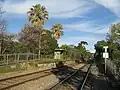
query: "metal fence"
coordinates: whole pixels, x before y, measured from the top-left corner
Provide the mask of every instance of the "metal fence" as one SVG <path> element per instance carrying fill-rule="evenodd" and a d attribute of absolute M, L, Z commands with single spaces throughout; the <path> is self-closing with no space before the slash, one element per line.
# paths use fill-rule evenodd
<path fill-rule="evenodd" d="M 47 61 L 45 62 L 50 61 L 56 61 L 54 59 L 54 55 L 41 55 L 39 56 L 38 54 L 28 53 L 21 53 L 17 54 L 0 54 L 0 66 L 7 66 L 11 65 L 18 64 L 25 62 L 38 61 L 39 60 L 40 61 L 44 61 L 42 62 Z M 71 56 L 64 56 L 64 58 L 62 59 L 66 60 L 70 60 L 81 59 L 79 57 L 75 56 L 69 57 Z"/>
<path fill-rule="evenodd" d="M 109 60 L 106 61 L 107 67 L 112 74 L 114 75 L 117 80 L 120 80 L 120 67 L 116 65 L 113 61 Z"/>
<path fill-rule="evenodd" d="M 40 55 L 40 58 L 38 54 L 26 53 L 20 53 L 18 54 L 4 54 L 0 55 L 0 66 L 6 66 L 14 64 L 19 64 L 19 63 L 32 61 L 39 60 L 48 60 L 53 59 L 53 55 Z"/>

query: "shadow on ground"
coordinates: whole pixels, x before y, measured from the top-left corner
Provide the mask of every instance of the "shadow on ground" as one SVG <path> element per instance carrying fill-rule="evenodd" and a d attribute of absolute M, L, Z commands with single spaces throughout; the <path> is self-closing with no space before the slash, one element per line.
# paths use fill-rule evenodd
<path fill-rule="evenodd" d="M 105 72 L 104 67 L 105 65 L 104 64 L 97 64 L 96 66 L 98 67 L 95 67 L 98 68 L 98 71 L 99 72 L 98 75 L 94 78 L 93 85 L 94 88 L 92 90 L 120 90 L 120 88 L 118 82 L 115 81 L 114 77 L 113 76 L 110 72 L 107 72 L 106 74 L 104 73 Z M 116 82 L 116 83 L 115 82 Z M 114 85 L 113 85 L 114 84 Z"/>
<path fill-rule="evenodd" d="M 83 90 L 120 90 L 115 88 L 114 88 L 110 86 L 109 82 L 105 79 L 104 75 L 99 76 L 93 75 L 95 74 L 90 74 L 88 78 L 84 88 Z M 55 89 L 58 90 L 80 90 L 80 88 L 83 82 L 84 78 L 86 74 L 87 73 L 81 70 L 79 70 L 76 74 L 69 79 L 67 80 L 63 83 L 62 84 L 59 88 L 60 89 Z M 52 70 L 53 73 L 59 80 L 60 81 L 66 78 L 70 75 L 76 71 L 78 70 L 71 67 L 63 65 L 62 67 L 54 68 Z"/>
<path fill-rule="evenodd" d="M 62 88 L 57 90 L 77 90 L 80 86 L 81 85 L 86 74 L 86 72 L 84 72 L 81 70 L 78 71 L 78 72 L 69 79 L 67 80 L 63 83 L 62 84 L 60 88 Z M 59 80 L 60 81 L 61 81 L 71 75 L 76 71 L 78 70 L 71 67 L 67 66 L 64 65 L 64 66 L 57 68 L 53 68 L 52 71 L 55 76 L 56 74 L 56 76 Z"/>

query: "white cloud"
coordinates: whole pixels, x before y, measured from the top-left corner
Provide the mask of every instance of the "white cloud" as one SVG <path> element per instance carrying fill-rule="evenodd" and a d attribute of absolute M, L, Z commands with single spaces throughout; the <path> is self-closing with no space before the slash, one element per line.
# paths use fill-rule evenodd
<path fill-rule="evenodd" d="M 81 22 L 70 24 L 65 24 L 64 27 L 65 30 L 71 30 L 75 31 L 76 30 L 84 32 L 92 32 L 92 34 L 90 35 L 74 36 L 63 38 L 60 39 L 59 42 L 60 45 L 66 44 L 70 45 L 71 44 L 76 45 L 81 41 L 83 40 L 88 42 L 89 45 L 85 47 L 92 52 L 95 52 L 94 48 L 94 44 L 96 44 L 96 42 L 101 40 L 105 40 L 106 36 L 106 33 L 108 33 L 110 25 L 113 24 L 118 23 L 120 20 L 115 20 L 117 21 L 114 21 L 106 25 L 100 25 L 96 24 L 96 21 L 93 21 L 89 22 L 91 21 Z"/>
<path fill-rule="evenodd" d="M 96 21 L 87 21 L 85 22 L 79 22 L 71 24 L 65 24 L 64 27 L 65 30 L 74 30 L 75 32 L 75 30 L 83 32 L 89 32 L 93 33 L 104 34 L 108 32 L 109 28 L 108 28 L 110 24 L 111 26 L 111 23 L 106 25 L 102 25 L 96 24 Z"/>
<path fill-rule="evenodd" d="M 92 0 L 99 4 L 104 6 L 104 7 L 108 9 L 112 12 L 116 14 L 116 16 L 120 17 L 120 0 Z"/>
<path fill-rule="evenodd" d="M 70 24 L 64 24 L 64 30 L 73 31 L 87 32 L 89 32 L 95 34 L 104 34 L 108 33 L 110 28 L 111 24 L 114 24 L 120 22 L 120 19 L 116 19 L 118 20 L 114 20 L 113 22 L 110 22 L 106 24 L 99 24 L 97 20 L 91 21 L 85 21 L 77 22 Z"/>
<path fill-rule="evenodd" d="M 88 45 L 86 45 L 86 48 L 92 52 L 96 51 L 94 49 L 94 43 L 95 45 L 98 40 L 103 40 L 106 38 L 102 37 L 98 36 L 98 37 L 95 35 L 91 35 L 89 36 L 85 37 L 87 36 L 72 36 L 70 37 L 62 38 L 59 40 L 59 44 L 60 46 L 64 44 L 71 45 L 78 45 L 79 42 L 84 40 L 85 41 L 89 42 L 88 43 Z"/>
<path fill-rule="evenodd" d="M 4 10 L 9 13 L 15 13 L 22 14 L 26 14 L 26 13 L 33 4 L 37 4 L 39 3 L 45 6 L 49 12 L 50 16 L 51 17 L 64 18 L 68 17 L 66 18 L 73 17 L 83 17 L 83 15 L 89 12 L 96 7 L 92 2 L 90 2 L 83 0 L 79 1 L 81 0 L 39 0 L 41 1 L 37 0 L 27 0 L 22 3 L 12 3 L 8 0 L 6 0 L 6 2 L 4 4 Z"/>
<path fill-rule="evenodd" d="M 109 32 L 109 29 L 110 25 L 107 25 L 102 28 L 97 30 L 96 31 L 95 33 L 101 34 L 105 34 Z"/>

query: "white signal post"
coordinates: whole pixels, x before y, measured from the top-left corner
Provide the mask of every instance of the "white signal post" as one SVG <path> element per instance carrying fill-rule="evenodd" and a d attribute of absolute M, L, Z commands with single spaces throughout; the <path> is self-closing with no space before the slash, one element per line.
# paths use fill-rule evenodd
<path fill-rule="evenodd" d="M 107 46 L 102 47 L 106 50 L 105 51 L 103 54 L 103 58 L 105 58 L 105 74 L 106 72 L 106 61 L 108 57 L 109 59 L 109 55 L 107 51 L 108 47 L 109 46 Z"/>

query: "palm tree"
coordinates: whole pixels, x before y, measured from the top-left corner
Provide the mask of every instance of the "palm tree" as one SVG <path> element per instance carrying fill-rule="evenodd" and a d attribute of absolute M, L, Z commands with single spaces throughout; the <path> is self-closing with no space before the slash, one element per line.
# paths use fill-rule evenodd
<path fill-rule="evenodd" d="M 29 20 L 33 26 L 33 27 L 40 28 L 43 26 L 48 19 L 48 12 L 45 7 L 39 4 L 35 4 L 37 5 L 33 5 L 32 9 L 31 7 L 30 10 L 27 12 Z"/>
<path fill-rule="evenodd" d="M 51 29 L 55 39 L 59 39 L 60 37 L 61 36 L 62 36 L 64 32 L 63 31 L 63 26 L 60 24 L 56 24 L 54 25 L 53 25 L 52 29 Z"/>
<path fill-rule="evenodd" d="M 43 27 L 43 26 L 48 19 L 48 12 L 45 7 L 39 4 L 35 4 L 37 5 L 33 5 L 32 9 L 31 7 L 30 10 L 27 12 L 30 23 L 31 21 L 32 26 L 38 29 L 39 31 L 40 29 L 40 34 L 39 37 L 40 35 L 39 42 L 39 57 L 40 55 L 40 51 L 41 47 L 40 42 L 41 44 L 41 35 L 42 31 L 41 31 Z"/>
<path fill-rule="evenodd" d="M 81 41 L 78 45 L 79 50 L 80 48 L 81 54 L 81 58 L 84 62 L 84 57 L 86 52 L 87 52 L 85 48 L 86 47 L 82 45 L 87 45 L 89 44 L 85 41 Z"/>

